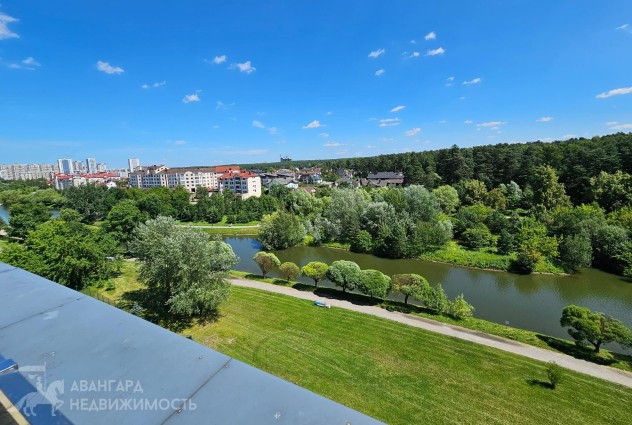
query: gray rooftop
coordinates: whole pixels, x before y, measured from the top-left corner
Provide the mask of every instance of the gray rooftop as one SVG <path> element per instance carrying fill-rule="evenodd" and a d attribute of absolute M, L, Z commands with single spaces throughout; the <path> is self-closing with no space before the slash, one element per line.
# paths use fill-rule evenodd
<path fill-rule="evenodd" d="M 31 423 L 121 424 L 293 424 L 380 424 L 376 420 L 185 338 L 104 303 L 25 271 L 0 263 L 0 365 L 12 359 L 20 367 L 19 371 L 0 371 L 0 390 L 16 405 L 37 386 L 50 396 L 62 402 L 55 417 L 50 417 L 51 407 L 42 396 L 35 410 L 38 416 L 27 416 L 26 402 L 20 410 Z"/>

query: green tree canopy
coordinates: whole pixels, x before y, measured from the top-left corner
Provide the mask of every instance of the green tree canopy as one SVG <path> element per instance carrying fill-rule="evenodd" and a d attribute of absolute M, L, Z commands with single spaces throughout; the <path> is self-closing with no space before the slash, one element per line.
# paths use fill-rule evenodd
<path fill-rule="evenodd" d="M 10 230 L 10 235 L 15 237 L 26 238 L 30 231 L 34 231 L 37 227 L 51 218 L 51 212 L 45 205 L 38 203 L 18 203 L 10 206 L 10 216 L 9 220 Z"/>
<path fill-rule="evenodd" d="M 148 216 L 138 208 L 135 201 L 127 199 L 120 202 L 111 209 L 103 223 L 103 229 L 110 233 L 116 239 L 121 242 L 126 243 L 132 237 L 133 231 L 138 224 L 148 219 Z"/>
<path fill-rule="evenodd" d="M 396 274 L 392 276 L 392 291 L 396 293 L 402 293 L 405 297 L 405 304 L 407 305 L 409 297 L 412 296 L 415 300 L 420 301 L 425 300 L 432 289 L 431 288 L 428 282 L 423 276 L 416 274 Z"/>
<path fill-rule="evenodd" d="M 310 262 L 301 268 L 301 274 L 306 277 L 313 279 L 316 287 L 318 287 L 318 283 L 325 278 L 328 270 L 328 265 L 322 262 Z"/>
<path fill-rule="evenodd" d="M 259 240 L 265 249 L 285 249 L 300 243 L 304 239 L 306 232 L 301 220 L 296 216 L 290 213 L 282 211 L 277 211 L 270 215 L 264 217 L 261 222 L 259 234 Z"/>
<path fill-rule="evenodd" d="M 575 340 L 577 344 L 582 344 L 587 341 L 594 346 L 595 352 L 599 353 L 601 344 L 615 342 L 623 346 L 632 346 L 632 331 L 625 326 L 622 322 L 598 312 L 593 312 L 587 308 L 581 307 L 574 305 L 564 307 L 560 321 L 561 327 L 571 327 L 568 331 L 569 335 Z"/>
<path fill-rule="evenodd" d="M 436 196 L 442 209 L 444 213 L 448 214 L 452 214 L 460 204 L 459 196 L 457 190 L 453 187 L 449 185 L 444 185 L 434 189 L 432 193 Z"/>
<path fill-rule="evenodd" d="M 377 270 L 371 269 L 361 270 L 358 286 L 358 289 L 364 294 L 370 296 L 371 300 L 375 298 L 386 298 L 391 286 L 391 280 L 388 276 Z"/>
<path fill-rule="evenodd" d="M 570 206 L 570 199 L 565 191 L 564 185 L 558 181 L 558 177 L 554 168 L 550 166 L 541 166 L 536 168 L 531 180 L 531 185 L 534 196 L 534 204 L 541 205 L 548 209 L 552 209 L 561 206 Z"/>
<path fill-rule="evenodd" d="M 360 276 L 360 268 L 354 261 L 337 260 L 330 265 L 327 272 L 327 278 L 337 286 L 342 287 L 344 292 L 355 289 L 359 282 Z"/>
<path fill-rule="evenodd" d="M 230 285 L 226 278 L 228 272 L 237 262 L 237 258 L 228 244 L 218 240 L 213 240 L 206 233 L 186 228 L 177 227 L 173 218 L 159 217 L 138 226 L 134 232 L 134 237 L 130 242 L 130 251 L 140 259 L 141 265 L 139 272 L 141 281 L 146 284 L 151 293 L 155 305 L 168 307 L 169 313 L 185 317 L 202 316 L 214 313 L 219 305 L 229 297 Z"/>
<path fill-rule="evenodd" d="M 53 219 L 42 224 L 35 230 L 31 231 L 23 244 L 12 244 L 0 253 L 0 260 L 18 267 L 22 268 L 71 288 L 79 290 L 89 285 L 103 282 L 112 276 L 116 268 L 115 261 L 111 260 L 118 254 L 117 243 L 107 234 L 100 230 L 94 230 L 79 222 L 67 222 L 61 219 Z"/>
<path fill-rule="evenodd" d="M 262 273 L 264 278 L 268 272 L 272 271 L 276 267 L 277 267 L 281 264 L 280 261 L 275 254 L 262 251 L 259 251 L 253 258 L 259 267 Z"/>
<path fill-rule="evenodd" d="M 279 273 L 285 280 L 290 281 L 294 281 L 300 274 L 300 269 L 295 263 L 291 262 L 283 262 L 279 267 Z"/>

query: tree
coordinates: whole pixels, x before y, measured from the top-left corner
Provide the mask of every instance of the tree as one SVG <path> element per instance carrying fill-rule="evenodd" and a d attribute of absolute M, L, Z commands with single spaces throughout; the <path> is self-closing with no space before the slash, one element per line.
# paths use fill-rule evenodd
<path fill-rule="evenodd" d="M 103 186 L 97 186 L 91 183 L 80 186 L 67 188 L 63 193 L 65 200 L 65 205 L 70 208 L 77 210 L 82 215 L 84 223 L 91 224 L 98 220 L 103 219 L 112 205 L 108 205 L 109 201 L 108 196 L 108 189 Z"/>
<path fill-rule="evenodd" d="M 599 353 L 601 345 L 605 343 L 617 342 L 623 346 L 632 346 L 632 331 L 625 326 L 622 322 L 598 312 L 593 312 L 587 308 L 581 307 L 574 305 L 564 307 L 560 321 L 561 327 L 571 327 L 568 331 L 569 335 L 575 340 L 578 345 L 582 345 L 586 341 L 593 345 L 596 353 Z"/>
<path fill-rule="evenodd" d="M 448 298 L 440 283 L 434 289 L 429 292 L 426 300 L 424 300 L 424 304 L 429 308 L 433 310 L 439 314 L 443 314 L 448 311 L 450 307 L 450 303 Z"/>
<path fill-rule="evenodd" d="M 318 283 L 325 278 L 328 270 L 328 265 L 324 263 L 320 262 L 310 262 L 301 268 L 301 272 L 303 276 L 310 278 L 314 280 L 315 287 L 318 287 Z"/>
<path fill-rule="evenodd" d="M 590 266 L 592 258 L 592 248 L 590 239 L 587 234 L 582 233 L 577 235 L 568 236 L 563 239 L 559 246 L 559 256 L 566 269 L 570 271 L 576 271 L 580 268 Z"/>
<path fill-rule="evenodd" d="M 461 182 L 458 186 L 460 195 L 463 205 L 473 205 L 479 203 L 483 203 L 486 198 L 488 193 L 487 188 L 484 183 L 478 180 L 469 180 Z"/>
<path fill-rule="evenodd" d="M 623 172 L 619 170 L 612 174 L 601 171 L 599 175 L 590 179 L 590 184 L 592 188 L 592 194 L 594 199 L 608 212 L 617 210 L 632 204 L 632 175 Z"/>
<path fill-rule="evenodd" d="M 195 189 L 195 196 L 198 200 L 209 196 L 209 192 L 208 188 L 200 185 L 197 185 Z"/>
<path fill-rule="evenodd" d="M 133 200 L 123 200 L 117 204 L 111 209 L 103 223 L 103 229 L 112 234 L 114 238 L 123 243 L 125 243 L 132 237 L 133 231 L 138 224 L 148 219 L 147 215 L 141 212 Z"/>
<path fill-rule="evenodd" d="M 506 209 L 507 201 L 503 192 L 501 188 L 493 189 L 485 195 L 484 204 L 496 210 L 502 210 Z"/>
<path fill-rule="evenodd" d="M 558 177 L 554 168 L 548 165 L 537 167 L 531 181 L 531 186 L 533 190 L 535 205 L 542 205 L 549 210 L 559 206 L 570 206 L 570 199 L 565 191 L 564 185 L 558 182 Z"/>
<path fill-rule="evenodd" d="M 407 206 L 406 210 L 413 221 L 413 222 L 422 221 L 434 221 L 441 211 L 439 201 L 435 195 L 422 186 L 412 185 L 403 189 L 403 196 L 406 202 Z"/>
<path fill-rule="evenodd" d="M 168 308 L 169 313 L 184 317 L 203 316 L 215 312 L 219 305 L 229 297 L 230 285 L 226 278 L 229 270 L 237 263 L 237 258 L 229 245 L 219 240 L 212 240 L 208 234 L 192 229 L 177 227 L 174 219 L 166 217 L 159 217 L 138 226 L 134 232 L 134 237 L 130 242 L 130 250 L 141 262 L 139 273 L 140 280 L 147 285 L 156 308 Z"/>
<path fill-rule="evenodd" d="M 9 226 L 10 224 L 10 235 L 19 238 L 27 238 L 29 231 L 34 231 L 37 227 L 51 218 L 51 214 L 49 210 L 45 205 L 37 203 L 19 203 L 11 206 L 10 211 Z"/>
<path fill-rule="evenodd" d="M 264 248 L 269 249 L 285 249 L 295 245 L 303 241 L 306 233 L 305 228 L 298 217 L 290 213 L 282 211 L 277 211 L 270 215 L 264 217 L 261 223 L 259 233 L 259 239 Z"/>
<path fill-rule="evenodd" d="M 115 262 L 110 259 L 118 254 L 117 243 L 107 234 L 100 230 L 94 230 L 79 222 L 69 222 L 59 219 L 54 219 L 41 224 L 37 229 L 30 232 L 22 245 L 12 244 L 0 253 L 0 260 L 25 269 L 41 276 L 77 290 L 93 284 L 104 282 L 112 276 L 116 268 Z"/>
<path fill-rule="evenodd" d="M 342 189 L 338 188 L 332 191 L 331 201 L 325 209 L 323 215 L 336 227 L 337 240 L 341 242 L 351 241 L 360 229 L 360 220 L 368 203 L 367 195 L 364 191 L 352 189 Z"/>
<path fill-rule="evenodd" d="M 444 185 L 434 189 L 432 193 L 436 196 L 442 209 L 444 213 L 448 214 L 452 214 L 460 204 L 460 201 L 458 193 L 456 189 L 449 185 Z"/>
<path fill-rule="evenodd" d="M 412 296 L 415 300 L 420 301 L 424 300 L 432 290 L 427 280 L 423 277 L 417 274 L 397 274 L 392 276 L 392 291 L 396 293 L 400 293 L 404 295 L 405 306 L 407 305 L 409 297 Z"/>
<path fill-rule="evenodd" d="M 370 233 L 365 230 L 361 230 L 353 239 L 350 245 L 350 249 L 352 252 L 363 253 L 370 253 L 373 248 L 373 241 Z"/>
<path fill-rule="evenodd" d="M 467 229 L 461 236 L 461 243 L 468 248 L 473 249 L 484 248 L 492 246 L 493 242 L 493 237 L 489 230 L 485 224 L 478 224 L 477 226 Z"/>
<path fill-rule="evenodd" d="M 557 385 L 562 381 L 564 373 L 564 369 L 557 364 L 553 361 L 548 362 L 546 370 L 550 385 L 552 389 L 556 389 Z"/>
<path fill-rule="evenodd" d="M 518 271 L 525 273 L 530 273 L 534 270 L 537 263 L 545 257 L 553 258 L 558 255 L 558 242 L 556 237 L 551 237 L 547 236 L 547 228 L 541 223 L 532 218 L 527 218 L 522 221 L 516 240 L 518 247 L 518 252 L 515 267 Z"/>
<path fill-rule="evenodd" d="M 343 288 L 343 293 L 348 290 L 352 290 L 357 286 L 359 282 L 361 269 L 355 262 L 343 260 L 337 260 L 330 265 L 327 274 L 327 278 L 336 285 Z"/>
<path fill-rule="evenodd" d="M 361 293 L 370 296 L 371 302 L 376 297 L 381 298 L 385 298 L 390 290 L 391 280 L 388 276 L 377 270 L 369 269 L 361 270 L 358 284 L 358 288 Z"/>
<path fill-rule="evenodd" d="M 290 281 L 294 281 L 298 277 L 300 273 L 300 269 L 295 263 L 291 262 L 285 262 L 279 266 L 279 270 L 281 275 L 285 280 Z"/>
<path fill-rule="evenodd" d="M 277 267 L 281 264 L 280 261 L 275 254 L 271 253 L 267 253 L 260 250 L 253 258 L 259 267 L 262 273 L 264 278 L 268 272 L 272 271 L 276 267 Z"/>
<path fill-rule="evenodd" d="M 620 273 L 624 266 L 620 259 L 624 252 L 629 239 L 628 235 L 625 229 L 615 225 L 605 225 L 593 230 L 592 238 L 593 256 L 593 266 Z"/>
<path fill-rule="evenodd" d="M 449 310 L 451 316 L 458 320 L 462 320 L 473 316 L 474 307 L 465 300 L 463 294 L 459 294 L 451 304 L 450 302 Z"/>

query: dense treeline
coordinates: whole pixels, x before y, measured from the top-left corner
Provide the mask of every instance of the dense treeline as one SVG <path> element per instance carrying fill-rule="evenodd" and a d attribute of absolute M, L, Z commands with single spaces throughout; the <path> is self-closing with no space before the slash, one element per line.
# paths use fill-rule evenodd
<path fill-rule="evenodd" d="M 262 169 L 288 167 L 310 167 L 319 166 L 329 170 L 344 168 L 357 171 L 359 176 L 365 176 L 369 173 L 381 171 L 404 171 L 408 184 L 422 184 L 430 190 L 443 184 L 454 184 L 464 180 L 475 179 L 484 183 L 489 190 L 503 183 L 513 181 L 522 187 L 527 186 L 537 166 L 548 165 L 554 168 L 572 201 L 576 204 L 591 202 L 590 195 L 590 179 L 596 176 L 602 171 L 612 174 L 618 171 L 632 174 L 632 134 L 619 133 L 600 137 L 572 139 L 561 142 L 547 143 L 541 142 L 506 144 L 460 148 L 455 145 L 450 148 L 423 152 L 410 152 L 372 157 L 326 160 L 295 161 L 288 163 L 268 163 L 243 165 L 248 167 Z"/>

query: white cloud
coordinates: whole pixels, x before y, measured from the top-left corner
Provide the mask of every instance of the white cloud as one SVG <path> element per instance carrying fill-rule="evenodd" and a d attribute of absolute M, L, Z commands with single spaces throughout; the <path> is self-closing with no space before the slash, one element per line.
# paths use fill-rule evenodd
<path fill-rule="evenodd" d="M 412 128 L 414 129 L 407 130 L 405 133 L 406 136 L 415 136 L 421 132 L 421 129 L 419 128 Z"/>
<path fill-rule="evenodd" d="M 344 145 L 338 142 L 328 142 L 323 144 L 324 147 L 339 147 Z"/>
<path fill-rule="evenodd" d="M 252 126 L 259 128 L 265 128 L 265 126 L 262 122 L 255 120 L 252 121 Z"/>
<path fill-rule="evenodd" d="M 111 66 L 108 62 L 98 61 L 96 65 L 97 69 L 107 74 L 120 74 L 124 72 L 124 69 L 117 67 Z"/>
<path fill-rule="evenodd" d="M 464 124 L 471 124 L 474 122 L 470 120 L 466 120 L 465 119 Z"/>
<path fill-rule="evenodd" d="M 426 40 L 435 40 L 436 38 L 436 33 L 433 31 L 429 33 L 423 38 Z"/>
<path fill-rule="evenodd" d="M 420 55 L 420 53 L 416 51 L 413 51 L 408 57 L 408 59 L 413 58 L 419 57 Z"/>
<path fill-rule="evenodd" d="M 178 140 L 174 142 L 173 141 L 174 145 L 183 145 L 187 143 L 186 141 L 182 140 Z"/>
<path fill-rule="evenodd" d="M 412 44 L 416 44 L 417 43 L 416 40 L 412 39 L 414 40 L 410 40 L 411 45 Z"/>
<path fill-rule="evenodd" d="M 143 84 L 141 87 L 141 88 L 146 89 L 148 89 L 152 87 L 154 88 L 158 88 L 165 85 L 166 83 L 166 81 L 161 81 L 163 82 L 156 82 L 150 85 L 148 84 Z"/>
<path fill-rule="evenodd" d="M 276 135 L 278 131 L 277 127 L 271 127 L 267 129 L 269 130 L 268 131 L 270 135 Z"/>
<path fill-rule="evenodd" d="M 442 120 L 438 122 L 440 123 L 438 124 L 445 124 L 449 122 L 446 120 Z"/>
<path fill-rule="evenodd" d="M 379 127 L 385 127 L 396 126 L 400 124 L 401 124 L 401 120 L 398 118 L 390 118 L 386 119 L 383 119 L 379 120 Z"/>
<path fill-rule="evenodd" d="M 380 76 L 382 76 L 385 72 L 385 70 L 384 69 L 380 69 L 375 72 L 375 75 L 379 77 Z"/>
<path fill-rule="evenodd" d="M 377 49 L 379 50 L 371 51 L 368 56 L 368 57 L 372 58 L 376 58 L 384 54 L 385 53 L 385 49 Z"/>
<path fill-rule="evenodd" d="M 199 95 L 196 93 L 189 95 L 185 95 L 185 96 L 182 101 L 186 104 L 188 103 L 195 102 L 199 102 L 200 100 Z"/>
<path fill-rule="evenodd" d="M 318 120 L 314 120 L 302 128 L 304 129 L 308 129 L 317 128 L 321 127 L 322 125 Z"/>
<path fill-rule="evenodd" d="M 19 21 L 17 19 L 3 13 L 0 13 L 0 40 L 5 39 L 16 38 L 20 38 L 18 34 L 12 31 L 8 28 L 8 24 Z"/>
<path fill-rule="evenodd" d="M 32 57 L 28 57 L 20 62 L 22 63 L 22 64 L 28 67 L 38 67 L 42 65 Z"/>
<path fill-rule="evenodd" d="M 554 118 L 549 116 L 544 116 L 536 120 L 538 122 L 550 122 L 554 120 Z"/>
<path fill-rule="evenodd" d="M 213 58 L 213 63 L 216 64 L 220 64 L 226 62 L 227 58 L 227 56 L 226 55 L 222 55 L 220 56 L 215 56 L 214 60 Z"/>
<path fill-rule="evenodd" d="M 328 138 L 331 136 L 327 133 L 326 133 L 322 132 L 324 133 L 320 133 L 317 135 L 324 138 Z"/>
<path fill-rule="evenodd" d="M 483 127 L 487 127 L 489 128 L 498 127 L 502 125 L 506 124 L 506 122 L 498 121 L 493 121 L 491 122 L 480 123 L 476 126 L 480 128 Z"/>
<path fill-rule="evenodd" d="M 566 140 L 568 139 L 575 138 L 578 136 L 574 134 L 567 134 L 563 136 L 562 135 L 562 140 Z"/>
<path fill-rule="evenodd" d="M 329 116 L 333 115 L 333 111 L 328 111 L 324 114 L 327 116 Z"/>
<path fill-rule="evenodd" d="M 406 108 L 406 106 L 402 105 L 398 106 L 397 106 L 391 109 L 390 112 L 393 113 L 400 111 Z"/>
<path fill-rule="evenodd" d="M 454 81 L 455 77 L 451 76 L 447 78 L 446 81 L 450 83 Z"/>
<path fill-rule="evenodd" d="M 478 84 L 483 80 L 479 77 L 478 77 L 469 81 L 465 81 L 461 84 L 466 85 L 471 85 Z"/>
<path fill-rule="evenodd" d="M 623 95 L 632 93 L 632 87 L 629 87 L 625 88 L 621 88 L 610 90 L 610 91 L 599 94 L 595 97 L 600 99 L 607 98 L 617 95 Z"/>
<path fill-rule="evenodd" d="M 627 30 L 629 28 L 629 24 L 625 23 L 627 24 L 624 24 L 616 28 L 616 30 Z"/>
<path fill-rule="evenodd" d="M 446 49 L 439 47 L 440 48 L 429 50 L 428 49 L 426 56 L 430 56 L 443 55 L 446 51 Z"/>
<path fill-rule="evenodd" d="M 232 65 L 231 68 L 236 69 L 237 69 L 241 72 L 243 72 L 249 74 L 253 73 L 256 69 L 257 68 L 253 67 L 251 61 L 247 61 L 243 63 L 237 63 Z"/>
<path fill-rule="evenodd" d="M 607 122 L 606 125 L 608 125 L 610 129 L 615 131 L 628 130 L 632 129 L 632 124 L 626 123 L 628 124 L 623 124 L 616 122 Z"/>

